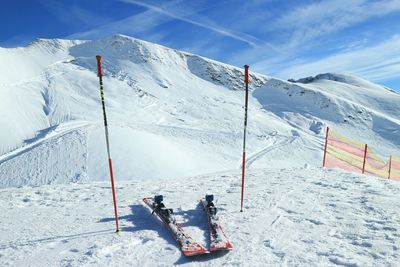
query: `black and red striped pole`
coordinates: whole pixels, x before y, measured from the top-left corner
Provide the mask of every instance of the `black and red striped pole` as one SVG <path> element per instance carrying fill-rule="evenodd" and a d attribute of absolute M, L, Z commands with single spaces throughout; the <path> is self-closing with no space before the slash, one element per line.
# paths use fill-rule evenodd
<path fill-rule="evenodd" d="M 117 209 L 116 196 L 114 182 L 114 177 L 113 173 L 112 162 L 110 152 L 109 141 L 109 137 L 107 121 L 105 106 L 104 92 L 103 87 L 102 74 L 103 76 L 102 69 L 102 58 L 100 55 L 96 55 L 97 63 L 98 73 L 100 88 L 100 93 L 102 105 L 103 115 L 104 120 L 105 134 L 107 150 L 109 167 L 110 176 L 112 189 L 113 200 L 115 216 L 116 228 L 116 232 L 119 232 L 118 219 L 118 213 Z"/>
<path fill-rule="evenodd" d="M 247 122 L 248 102 L 248 94 L 249 74 L 249 66 L 245 64 L 244 69 L 245 67 L 245 73 L 244 80 L 246 88 L 245 91 L 245 107 L 244 126 L 243 145 L 242 164 L 242 181 L 241 200 L 241 207 L 240 212 L 243 212 L 244 194 L 244 185 L 245 175 L 246 155 L 246 138 Z"/>

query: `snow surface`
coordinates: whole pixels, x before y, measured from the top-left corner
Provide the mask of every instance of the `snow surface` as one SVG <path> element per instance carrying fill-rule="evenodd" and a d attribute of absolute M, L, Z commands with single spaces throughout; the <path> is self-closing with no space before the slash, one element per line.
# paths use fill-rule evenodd
<path fill-rule="evenodd" d="M 400 260 L 400 217 L 398 213 L 399 205 L 400 183 L 332 170 L 308 167 L 304 168 L 286 168 L 279 170 L 254 170 L 248 173 L 245 208 L 244 212 L 240 214 L 240 174 L 235 172 L 186 178 L 184 182 L 180 180 L 161 179 L 156 182 L 150 180 L 118 182 L 117 190 L 122 233 L 115 235 L 113 214 L 109 184 L 105 182 L 6 189 L 0 191 L 2 202 L 0 209 L 2 216 L 1 224 L 0 259 L 1 266 L 167 266 L 175 265 L 196 266 L 383 266 L 396 266 Z M 207 193 L 215 194 L 223 227 L 235 248 L 227 253 L 218 253 L 190 258 L 183 256 L 169 232 L 142 202 L 140 198 L 160 193 L 165 196 L 164 203 L 175 210 L 176 218 L 190 235 L 205 246 L 209 246 L 207 218 L 199 201 Z"/>
<path fill-rule="evenodd" d="M 173 264 L 186 264 L 196 266 L 238 266 L 278 265 L 319 266 L 324 265 L 367 266 L 395 266 L 399 260 L 399 183 L 339 171 L 320 169 L 326 126 L 368 145 L 383 158 L 400 154 L 399 115 L 400 94 L 350 75 L 328 73 L 298 81 L 289 82 L 251 72 L 248 125 L 246 207 L 245 213 L 239 213 L 244 91 L 242 69 L 190 54 L 121 35 L 116 35 L 105 39 L 90 41 L 64 40 L 38 40 L 26 47 L 9 49 L 0 48 L 1 71 L 0 90 L 0 136 L 0 208 L 2 216 L 0 223 L 0 266 L 110 266 L 169 266 Z M 197 201 L 207 193 L 217 195 L 224 228 L 234 245 L 234 251 L 189 259 L 183 257 L 169 234 L 141 203 L 143 197 L 164 194 L 168 205 L 175 209 L 182 224 L 195 238 L 207 246 L 207 230 L 205 217 Z M 95 57 L 96 53 L 103 55 L 105 95 L 121 220 L 123 230 L 118 236 L 114 232 L 106 150 Z"/>

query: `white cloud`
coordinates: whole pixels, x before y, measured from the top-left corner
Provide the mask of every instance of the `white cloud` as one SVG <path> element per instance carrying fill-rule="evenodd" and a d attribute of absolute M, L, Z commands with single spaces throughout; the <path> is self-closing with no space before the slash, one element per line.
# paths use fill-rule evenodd
<path fill-rule="evenodd" d="M 272 27 L 276 30 L 292 31 L 289 46 L 293 47 L 298 45 L 302 42 L 310 40 L 320 36 L 353 26 L 357 24 L 368 20 L 372 18 L 384 16 L 391 13 L 400 11 L 400 0 L 380 0 L 376 1 L 362 0 L 326 0 L 299 7 L 294 9 L 278 19 Z"/>
<path fill-rule="evenodd" d="M 131 34 L 135 35 L 138 34 L 154 35 L 153 28 L 161 24 L 166 22 L 171 21 L 171 18 L 159 15 L 151 10 L 148 10 L 141 13 L 131 16 L 127 18 L 112 22 L 102 26 L 96 27 L 88 31 L 79 32 L 66 37 L 69 38 L 74 38 L 89 39 L 102 37 L 107 36 L 118 33 Z"/>
<path fill-rule="evenodd" d="M 182 1 L 181 0 L 173 1 L 163 2 L 159 7 L 151 8 L 146 8 L 145 10 L 126 18 L 93 28 L 90 30 L 75 33 L 66 37 L 67 38 L 93 39 L 112 35 L 113 34 L 120 33 L 142 38 L 154 42 L 165 43 L 164 36 L 165 38 L 165 32 L 159 32 L 155 31 L 155 28 L 165 23 L 167 23 L 175 19 L 174 17 L 161 14 L 159 10 L 177 8 L 177 5 Z M 199 10 L 186 9 L 184 11 L 186 15 L 191 16 L 195 14 Z M 120 0 L 121 2 L 130 3 L 130 2 L 124 0 Z M 132 11 L 136 10 L 132 6 Z M 143 7 L 143 5 L 138 5 Z"/>
<path fill-rule="evenodd" d="M 140 1 L 134 0 L 122 0 L 125 2 L 130 3 L 147 8 L 150 10 L 169 17 L 175 19 L 200 27 L 210 30 L 219 34 L 223 36 L 226 36 L 245 43 L 253 47 L 257 47 L 262 41 L 257 38 L 246 33 L 238 32 L 224 28 L 205 18 L 200 16 L 188 16 L 188 14 L 182 13 L 176 5 L 171 8 L 159 6 L 157 6 Z"/>
<path fill-rule="evenodd" d="M 309 76 L 325 72 L 345 72 L 358 75 L 373 81 L 385 81 L 399 76 L 400 70 L 400 60 L 399 55 L 400 39 L 400 35 L 395 35 L 393 37 L 374 46 L 361 48 L 357 50 L 345 52 L 330 56 L 314 61 L 304 62 L 297 64 L 293 67 L 289 67 L 277 73 L 278 76 L 284 78 L 297 78 Z"/>
<path fill-rule="evenodd" d="M 66 5 L 62 3 L 55 1 L 51 1 L 39 0 L 39 3 L 44 7 L 60 21 L 66 25 L 70 25 L 72 24 L 82 26 L 82 22 L 86 26 L 92 26 L 106 24 L 111 22 L 111 20 L 105 16 L 101 16 L 80 7 L 74 4 Z"/>

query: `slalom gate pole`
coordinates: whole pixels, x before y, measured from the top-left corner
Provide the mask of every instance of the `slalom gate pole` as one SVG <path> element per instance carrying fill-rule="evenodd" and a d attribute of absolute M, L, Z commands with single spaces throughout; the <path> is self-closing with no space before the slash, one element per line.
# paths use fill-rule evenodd
<path fill-rule="evenodd" d="M 390 156 L 389 164 L 388 179 L 390 179 L 391 171 L 392 160 L 392 156 Z"/>
<path fill-rule="evenodd" d="M 366 159 L 368 146 L 369 145 L 365 144 L 364 157 L 363 163 L 362 174 L 366 173 L 365 172 Z"/>
<path fill-rule="evenodd" d="M 112 189 L 113 200 L 115 217 L 116 227 L 116 232 L 118 233 L 119 231 L 117 206 L 115 188 L 114 183 L 114 179 L 112 163 L 110 152 L 109 141 L 109 137 L 107 121 L 105 106 L 105 103 L 103 86 L 102 75 L 103 77 L 102 68 L 102 58 L 100 55 L 96 55 L 97 63 L 98 73 L 100 88 L 100 94 L 101 98 L 103 115 L 105 131 L 106 144 L 107 148 L 108 159 L 110 176 Z"/>
<path fill-rule="evenodd" d="M 242 179 L 241 200 L 241 207 L 240 212 L 243 212 L 244 194 L 244 186 L 245 174 L 246 154 L 246 138 L 247 122 L 248 102 L 248 94 L 249 74 L 249 67 L 250 66 L 246 65 L 244 66 L 245 70 L 245 74 L 244 78 L 245 86 L 245 106 L 244 127 L 243 144 L 242 165 Z"/>
<path fill-rule="evenodd" d="M 329 131 L 329 127 L 327 127 L 326 132 L 325 144 L 324 151 L 323 163 L 323 167 L 325 167 L 326 161 L 327 146 L 328 142 Z"/>

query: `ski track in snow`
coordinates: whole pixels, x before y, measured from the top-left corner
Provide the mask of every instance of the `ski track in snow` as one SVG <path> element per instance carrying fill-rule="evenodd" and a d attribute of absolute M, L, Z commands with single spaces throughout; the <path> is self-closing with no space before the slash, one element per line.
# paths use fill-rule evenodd
<path fill-rule="evenodd" d="M 285 137 L 280 137 L 280 139 L 276 140 L 271 140 L 269 136 L 270 143 L 265 147 L 261 150 L 255 153 L 250 155 L 246 160 L 246 167 L 251 167 L 251 166 L 255 161 L 259 160 L 273 150 L 276 149 L 283 147 L 290 144 L 296 140 L 296 137 L 289 138 Z M 241 167 L 242 166 L 238 167 L 241 168 Z"/>
<path fill-rule="evenodd" d="M 82 182 L 87 181 L 87 132 L 91 124 L 84 122 L 73 122 L 59 125 L 43 130 L 34 138 L 26 141 L 27 145 L 3 155 L 0 159 L 0 176 L 3 177 L 0 182 L 0 188 L 24 186 L 25 185 L 37 186 L 45 184 L 57 183 Z"/>
<path fill-rule="evenodd" d="M 116 181 L 121 230 L 121 234 L 115 234 L 111 195 L 108 183 L 73 184 L 69 185 L 50 185 L 32 188 L 19 188 L 0 190 L 0 197 L 4 200 L 0 208 L 2 219 L 0 225 L 0 266 L 166 266 L 184 264 L 188 266 L 259 266 L 261 259 L 264 266 L 394 266 L 400 261 L 399 202 L 400 183 L 338 171 L 312 168 L 293 168 L 293 169 L 249 171 L 246 182 L 244 213 L 239 213 L 240 197 L 240 174 L 236 172 L 187 178 L 184 183 L 170 180 L 125 182 Z M 207 219 L 198 201 L 206 193 L 214 193 L 224 229 L 234 246 L 233 251 L 187 258 L 182 255 L 174 240 L 164 226 L 140 200 L 144 197 L 162 193 L 165 197 L 165 204 L 175 210 L 177 220 L 194 239 L 207 247 L 209 245 Z"/>
<path fill-rule="evenodd" d="M 52 139 L 59 138 L 73 131 L 92 125 L 93 124 L 88 122 L 74 121 L 54 126 L 48 128 L 41 131 L 33 138 L 25 141 L 26 145 L 7 153 L 0 156 L 0 164 L 13 158 L 21 155 L 27 152 Z"/>

